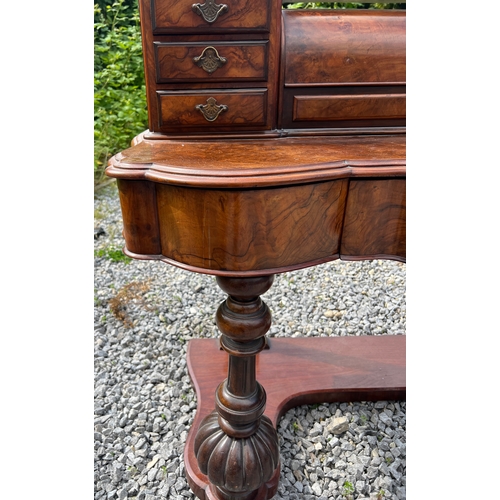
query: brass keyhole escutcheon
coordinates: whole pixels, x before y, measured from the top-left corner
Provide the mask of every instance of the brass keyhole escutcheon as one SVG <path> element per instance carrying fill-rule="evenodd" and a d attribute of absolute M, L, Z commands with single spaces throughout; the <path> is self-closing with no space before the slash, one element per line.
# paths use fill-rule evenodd
<path fill-rule="evenodd" d="M 199 110 L 207 121 L 212 122 L 216 120 L 221 113 L 228 110 L 228 105 L 218 105 L 216 99 L 212 97 L 209 97 L 205 105 L 200 104 L 195 106 L 195 109 Z"/>
<path fill-rule="evenodd" d="M 218 16 L 224 14 L 228 10 L 228 6 L 225 4 L 216 4 L 215 0 L 207 0 L 204 4 L 197 3 L 192 5 L 192 8 L 196 14 L 200 15 L 206 22 L 211 23 L 215 22 L 217 20 Z"/>
<path fill-rule="evenodd" d="M 193 58 L 193 62 L 194 61 L 198 67 L 200 67 L 208 73 L 211 74 L 226 63 L 227 59 L 220 56 L 215 48 L 211 46 L 207 46 L 202 52 L 201 55 Z"/>

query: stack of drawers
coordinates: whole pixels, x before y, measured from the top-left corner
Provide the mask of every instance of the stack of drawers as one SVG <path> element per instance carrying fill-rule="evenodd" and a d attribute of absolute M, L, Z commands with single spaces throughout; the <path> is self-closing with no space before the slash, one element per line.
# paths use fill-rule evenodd
<path fill-rule="evenodd" d="M 191 0 L 140 0 L 141 20 L 149 114 L 149 137 L 169 135 L 169 137 L 184 136 L 225 135 L 271 131 L 276 129 L 276 108 L 278 85 L 279 26 L 281 3 L 270 0 L 223 0 L 220 4 L 215 0 L 200 0 L 204 3 L 195 3 Z"/>

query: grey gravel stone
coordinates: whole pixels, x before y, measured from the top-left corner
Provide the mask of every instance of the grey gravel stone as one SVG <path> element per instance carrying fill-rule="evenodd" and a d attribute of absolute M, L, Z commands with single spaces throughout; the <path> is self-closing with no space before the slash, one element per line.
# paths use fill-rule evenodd
<path fill-rule="evenodd" d="M 111 185 L 94 199 L 96 228 L 94 268 L 94 328 L 95 498 L 124 500 L 195 499 L 185 479 L 183 452 L 185 440 L 196 411 L 196 396 L 187 372 L 186 354 L 189 338 L 219 338 L 214 312 L 225 297 L 213 277 L 191 273 L 156 261 L 114 260 L 106 256 L 106 250 L 123 248 L 121 213 L 115 185 Z M 346 481 L 354 487 L 354 499 L 376 499 L 382 489 L 385 493 L 384 499 L 406 499 L 406 403 L 402 401 L 378 401 L 374 402 L 345 402 L 291 408 L 278 424 L 282 468 L 280 485 L 275 500 L 346 500 L 343 491 Z M 376 261 L 333 262 L 277 276 L 273 286 L 263 297 L 273 313 L 273 323 L 269 333 L 271 337 L 369 335 L 404 335 L 406 326 L 406 265 L 397 262 Z M 113 307 L 117 297 L 123 297 L 120 311 Z"/>
<path fill-rule="evenodd" d="M 345 432 L 349 429 L 349 422 L 347 418 L 348 417 L 335 417 L 331 423 L 327 425 L 326 430 L 331 433 L 336 435 L 341 434 Z"/>

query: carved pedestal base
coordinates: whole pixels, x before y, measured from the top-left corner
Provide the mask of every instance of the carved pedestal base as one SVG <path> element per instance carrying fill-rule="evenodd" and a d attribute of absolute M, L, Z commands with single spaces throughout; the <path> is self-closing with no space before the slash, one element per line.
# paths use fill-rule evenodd
<path fill-rule="evenodd" d="M 259 380 L 266 389 L 267 398 L 265 414 L 275 427 L 281 416 L 290 408 L 304 404 L 349 401 L 405 400 L 406 394 L 406 336 L 367 336 L 362 337 L 306 338 L 281 338 L 269 340 L 269 347 L 257 356 L 256 373 Z M 189 372 L 197 394 L 197 413 L 187 439 L 184 456 L 187 479 L 192 490 L 201 500 L 221 500 L 211 489 L 208 479 L 199 469 L 195 453 L 195 437 L 203 419 L 213 412 L 216 389 L 228 372 L 228 354 L 220 349 L 220 342 L 215 339 L 198 339 L 189 342 L 187 359 Z M 277 492 L 280 470 L 278 465 L 272 478 L 255 493 L 255 500 L 270 500 Z"/>
<path fill-rule="evenodd" d="M 271 325 L 271 314 L 268 307 L 260 298 L 271 286 L 275 277 L 271 276 L 241 278 L 217 277 L 217 283 L 229 296 L 219 307 L 216 316 L 216 322 L 221 333 L 220 346 L 228 355 L 227 376 L 218 386 L 215 392 L 215 410 L 205 417 L 197 430 L 193 450 L 200 472 L 208 477 L 210 495 L 219 500 L 255 500 L 260 494 L 261 488 L 273 478 L 279 466 L 279 450 L 277 433 L 271 421 L 264 414 L 266 403 L 266 392 L 256 378 L 256 357 L 266 346 L 265 336 Z"/>
<path fill-rule="evenodd" d="M 278 419 L 287 409 L 296 405 L 320 402 L 405 398 L 405 336 L 274 339 L 266 344 L 265 336 L 271 325 L 271 313 L 260 297 L 272 286 L 274 276 L 240 278 L 217 277 L 217 283 L 229 296 L 217 309 L 216 319 L 217 325 L 222 334 L 220 341 L 210 340 L 191 341 L 188 350 L 188 368 L 198 396 L 198 410 L 186 443 L 185 464 L 189 484 L 198 498 L 214 500 L 270 500 L 277 491 L 280 468 L 278 438 L 275 426 Z"/>
<path fill-rule="evenodd" d="M 253 434 L 245 438 L 231 438 L 220 428 L 218 412 L 214 411 L 204 418 L 196 435 L 194 450 L 199 463 L 204 464 L 202 472 L 209 475 L 216 486 L 212 483 L 211 488 L 213 493 L 217 492 L 217 498 L 224 500 L 254 500 L 262 483 L 272 478 L 279 465 L 279 453 L 276 430 L 268 417 L 262 415 L 257 431 Z"/>

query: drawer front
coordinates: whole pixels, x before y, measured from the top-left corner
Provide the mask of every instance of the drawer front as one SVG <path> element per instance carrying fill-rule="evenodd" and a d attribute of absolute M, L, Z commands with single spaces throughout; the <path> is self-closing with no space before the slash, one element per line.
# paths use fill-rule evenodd
<path fill-rule="evenodd" d="M 155 43 L 156 79 L 157 83 L 186 82 L 214 82 L 249 81 L 267 81 L 268 41 L 261 42 L 219 43 Z"/>
<path fill-rule="evenodd" d="M 194 0 L 152 0 L 152 21 L 154 34 L 183 33 L 210 33 L 250 31 L 255 32 L 269 32 L 271 5 L 271 0 L 202 0 L 198 3 Z"/>
<path fill-rule="evenodd" d="M 394 86 L 364 87 L 346 87 L 316 88 L 309 87 L 299 88 L 283 88 L 283 102 L 281 120 L 282 128 L 298 129 L 311 128 L 333 128 L 402 127 L 406 125 L 406 94 L 404 85 L 392 85 Z"/>
<path fill-rule="evenodd" d="M 406 257 L 406 179 L 385 179 L 381 180 L 351 179 L 345 214 L 340 254 L 342 258 L 356 257 L 375 258 L 383 258 Z"/>
<path fill-rule="evenodd" d="M 335 95 L 317 96 L 295 95 L 293 102 L 293 121 L 332 121 L 354 119 L 360 120 L 383 119 L 404 119 L 406 116 L 406 98 L 405 94 L 371 94 L 366 95 Z"/>
<path fill-rule="evenodd" d="M 157 91 L 160 113 L 160 127 L 164 130 L 178 131 L 185 128 L 191 129 L 224 128 L 231 131 L 236 127 L 255 129 L 266 125 L 267 97 L 267 89 L 256 89 L 254 90 L 222 91 L 174 91 L 170 92 L 164 91 Z"/>
<path fill-rule="evenodd" d="M 283 10 L 284 29 L 284 85 L 321 85 L 325 86 L 340 85 L 358 85 L 401 84 L 406 81 L 406 13 L 404 11 L 368 10 Z"/>

